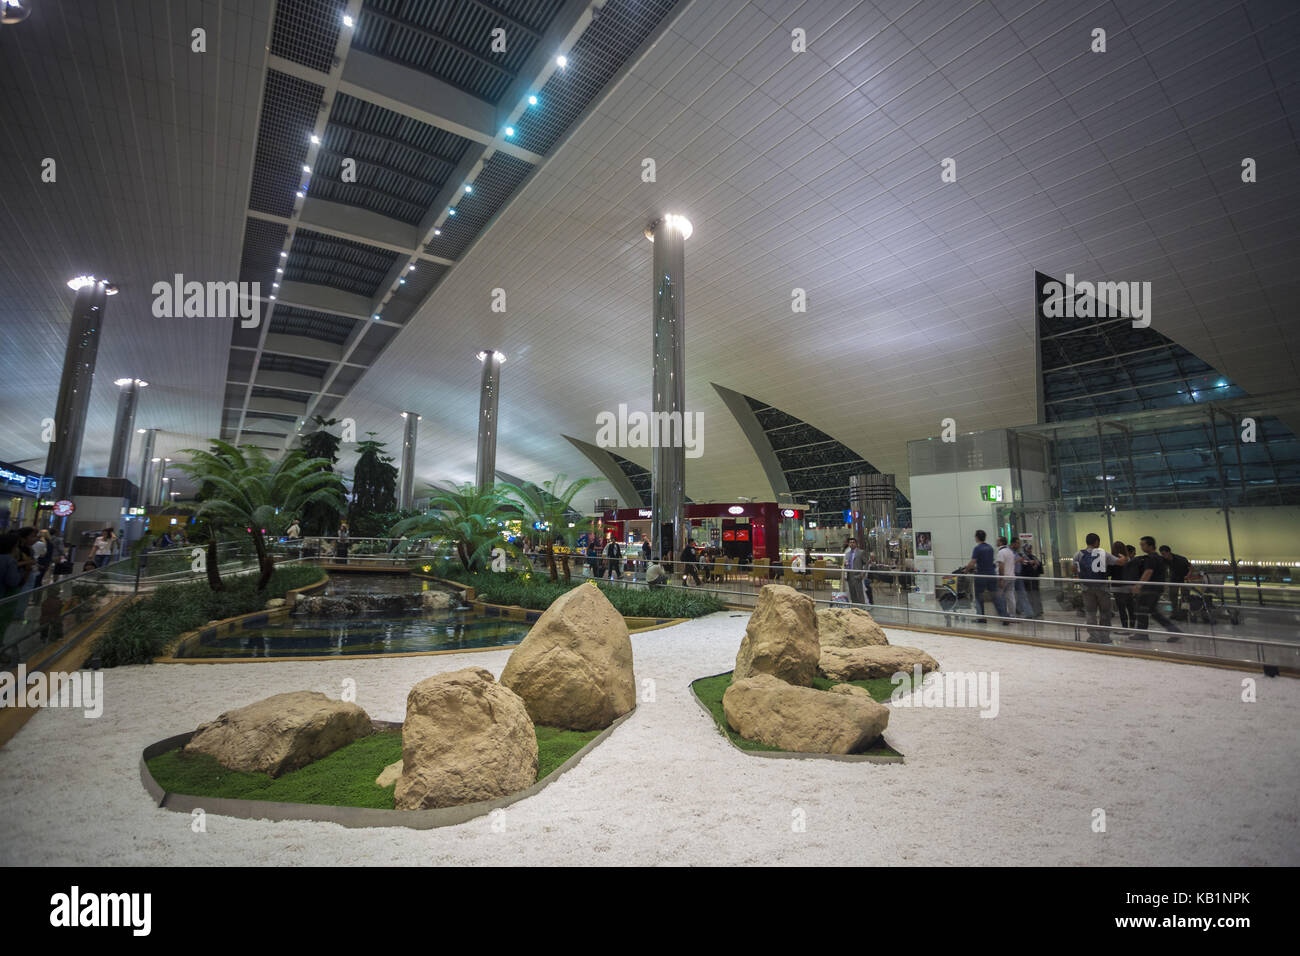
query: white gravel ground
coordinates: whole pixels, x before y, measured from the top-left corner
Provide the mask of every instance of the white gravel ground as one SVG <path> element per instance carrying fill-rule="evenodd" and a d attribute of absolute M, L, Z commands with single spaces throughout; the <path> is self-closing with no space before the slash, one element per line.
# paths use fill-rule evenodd
<path fill-rule="evenodd" d="M 746 620 L 727 612 L 633 637 L 638 681 L 654 680 L 656 694 L 582 763 L 536 796 L 508 808 L 502 833 L 486 817 L 441 830 L 349 829 L 325 823 L 237 820 L 208 815 L 206 833 L 191 833 L 190 816 L 155 808 L 138 780 L 138 753 L 148 744 L 272 693 L 314 688 L 338 696 L 343 678 L 356 679 L 359 703 L 378 719 L 402 720 L 407 689 L 424 676 L 477 663 L 500 674 L 507 651 L 403 659 L 134 667 L 106 671 L 106 713 L 96 721 L 69 710 L 48 710 L 35 716 L 0 753 L 0 864 L 155 865 L 264 864 L 926 864 L 1205 865 L 1300 864 L 1300 682 L 1257 677 L 1258 703 L 1241 702 L 1242 672 L 1051 650 L 889 629 L 891 642 L 924 647 L 948 670 L 990 670 L 1000 674 L 1000 715 L 982 720 L 976 710 L 895 708 L 887 736 L 908 757 L 905 766 L 754 758 L 732 749 L 690 695 L 691 679 L 730 669 Z M 1106 833 L 1093 833 L 1094 808 L 1105 809 Z"/>

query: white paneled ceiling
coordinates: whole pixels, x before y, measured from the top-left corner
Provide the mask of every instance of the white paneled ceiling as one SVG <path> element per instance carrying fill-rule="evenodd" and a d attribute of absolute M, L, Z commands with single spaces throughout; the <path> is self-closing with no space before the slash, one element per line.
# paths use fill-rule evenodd
<path fill-rule="evenodd" d="M 934 434 L 947 416 L 966 431 L 1034 420 L 1033 273 L 1152 282 L 1154 326 L 1254 394 L 1294 386 L 1299 362 L 1294 304 L 1300 292 L 1300 158 L 1293 115 L 1300 105 L 1300 6 L 1291 2 L 1010 0 L 973 1 L 681 0 L 660 36 L 614 81 L 437 286 L 331 413 L 400 448 L 403 409 L 422 414 L 416 482 L 473 478 L 480 348 L 504 351 L 498 465 L 528 479 L 595 471 L 561 434 L 593 442 L 598 412 L 650 403 L 650 248 L 641 228 L 660 211 L 685 213 L 696 227 L 687 245 L 687 407 L 705 414 L 704 456 L 687 464 L 688 495 L 696 499 L 771 495 L 756 459 L 710 382 L 756 397 L 823 429 L 906 486 L 906 441 Z M 43 458 L 34 424 L 52 408 L 71 294 L 61 284 L 72 272 L 120 270 L 135 288 L 176 271 L 238 271 L 267 17 L 236 3 L 192 5 L 248 27 L 219 70 L 139 42 L 140 29 L 180 35 L 174 5 L 105 25 L 83 64 L 68 62 L 87 17 L 121 18 L 127 5 L 63 3 L 55 27 L 39 26 L 13 56 L 18 30 L 0 29 L 1 72 L 27 94 L 5 104 L 0 144 L 7 170 L 0 222 L 10 253 L 0 265 L 0 301 L 11 374 L 0 387 L 0 459 Z M 146 299 L 123 293 L 110 306 L 82 472 L 103 473 L 116 376 L 130 373 L 161 383 L 143 404 L 140 421 L 203 437 L 219 430 L 231 333 L 149 318 Z M 94 176 L 92 188 L 41 186 L 34 163 L 52 137 Z M 119 118 L 77 137 L 86 102 Z M 1258 161 L 1259 182 L 1241 182 L 1242 158 Z M 807 290 L 808 312 L 791 312 L 792 289 Z M 957 182 L 940 181 L 943 159 L 957 160 Z M 791 52 L 793 29 L 807 31 L 807 53 Z M 1106 53 L 1088 49 L 1096 28 L 1107 31 Z M 657 182 L 642 182 L 643 159 L 656 160 Z M 506 290 L 506 312 L 492 311 L 494 289 Z M 647 466 L 645 450 L 617 450 Z"/>

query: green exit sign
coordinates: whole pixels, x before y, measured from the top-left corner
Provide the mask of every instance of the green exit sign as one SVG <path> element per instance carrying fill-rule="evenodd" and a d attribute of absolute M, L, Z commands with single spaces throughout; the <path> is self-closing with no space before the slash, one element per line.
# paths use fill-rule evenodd
<path fill-rule="evenodd" d="M 1003 487 L 999 485 L 983 485 L 979 488 L 982 500 L 990 502 L 1001 502 L 1004 500 L 1003 495 Z"/>

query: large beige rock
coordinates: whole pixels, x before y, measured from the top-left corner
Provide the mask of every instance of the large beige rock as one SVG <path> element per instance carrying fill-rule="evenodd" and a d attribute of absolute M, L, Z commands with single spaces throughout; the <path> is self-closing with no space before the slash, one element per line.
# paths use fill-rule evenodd
<path fill-rule="evenodd" d="M 625 621 L 597 586 L 583 583 L 557 598 L 535 623 L 519 646 L 512 652 L 501 676 L 501 683 L 522 697 L 535 724 L 577 730 L 603 729 L 635 706 L 636 689 L 631 641 Z"/>
<path fill-rule="evenodd" d="M 786 585 L 766 585 L 761 590 L 737 655 L 733 675 L 733 682 L 759 674 L 769 674 L 794 685 L 810 686 L 816 673 L 819 656 L 818 622 L 814 603 L 811 598 Z"/>
<path fill-rule="evenodd" d="M 819 666 L 819 673 L 830 680 L 850 681 L 889 677 L 900 671 L 911 674 L 915 664 L 920 664 L 924 674 L 939 669 L 940 665 L 931 655 L 917 648 L 890 645 L 854 648 L 828 647 L 822 649 Z"/>
<path fill-rule="evenodd" d="M 404 761 L 399 759 L 383 769 L 375 781 L 376 786 L 385 788 L 391 785 L 401 777 L 403 771 Z M 851 685 L 836 685 L 839 686 L 853 686 Z"/>
<path fill-rule="evenodd" d="M 182 752 L 209 754 L 230 770 L 269 774 L 276 777 L 319 759 L 352 742 L 375 731 L 365 710 L 355 704 L 334 700 L 319 692 L 297 691 L 273 696 L 238 709 L 223 713 L 216 720 L 201 725 Z"/>
<path fill-rule="evenodd" d="M 816 610 L 820 646 L 858 647 L 890 644 L 885 633 L 868 612 L 861 608 L 843 608 L 834 607 Z"/>
<path fill-rule="evenodd" d="M 766 673 L 731 683 L 723 695 L 723 708 L 728 724 L 743 737 L 785 750 L 798 752 L 848 754 L 863 751 L 884 732 L 889 718 L 889 709 L 865 694 L 836 693 L 792 685 Z"/>
<path fill-rule="evenodd" d="M 447 807 L 505 796 L 531 786 L 537 780 L 538 752 L 535 730 L 522 700 L 515 693 L 495 681 L 491 673 L 479 666 L 425 678 L 409 691 L 403 732 L 402 772 L 395 787 L 395 807 L 400 810 Z"/>

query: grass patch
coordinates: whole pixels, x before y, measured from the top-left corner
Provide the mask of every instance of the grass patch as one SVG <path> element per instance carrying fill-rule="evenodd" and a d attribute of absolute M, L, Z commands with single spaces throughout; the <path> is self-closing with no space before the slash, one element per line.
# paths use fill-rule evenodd
<path fill-rule="evenodd" d="M 551 583 L 545 571 L 526 574 L 513 572 L 469 574 L 448 562 L 439 562 L 433 566 L 432 574 L 474 587 L 477 599 L 491 604 L 516 605 L 528 609 L 544 610 L 559 597 L 574 587 L 583 586 L 587 581 L 581 577 L 581 567 L 575 564 L 572 569 L 573 584 Z M 626 587 L 598 582 L 598 586 L 620 614 L 631 617 L 670 618 L 696 618 L 722 610 L 724 605 L 716 598 L 704 592 L 687 592 L 675 589 L 652 590 L 641 587 Z"/>
<path fill-rule="evenodd" d="M 779 748 L 742 737 L 729 727 L 725 717 L 722 700 L 725 692 L 731 681 L 732 673 L 728 672 L 717 676 L 698 679 L 691 684 L 692 689 L 713 717 L 720 731 L 740 749 L 750 751 L 784 752 Z M 890 678 L 842 682 L 815 677 L 813 687 L 819 690 L 827 691 L 838 683 L 848 683 L 864 689 L 878 702 L 888 701 L 895 687 Z M 886 745 L 881 737 L 861 753 L 878 756 L 902 756 L 898 752 Z M 910 674 L 907 681 L 910 688 L 911 680 Z"/>
<path fill-rule="evenodd" d="M 385 767 L 402 758 L 402 740 L 400 728 L 364 737 L 302 768 L 275 779 L 266 774 L 231 771 L 207 754 L 182 755 L 179 749 L 154 757 L 146 763 L 155 780 L 166 792 L 204 797 L 385 809 L 394 809 L 395 783 L 383 789 L 373 783 Z M 579 732 L 535 725 L 539 754 L 538 782 L 551 774 L 602 731 Z"/>
<path fill-rule="evenodd" d="M 225 578 L 226 589 L 219 592 L 212 591 L 204 580 L 161 586 L 147 597 L 129 606 L 117 615 L 109 629 L 96 643 L 93 653 L 98 656 L 103 667 L 148 663 L 168 649 L 183 634 L 203 626 L 208 622 L 262 610 L 269 599 L 284 597 L 287 591 L 318 582 L 327 576 L 323 569 L 301 564 L 275 568 L 266 590 L 256 591 L 257 572 Z"/>

